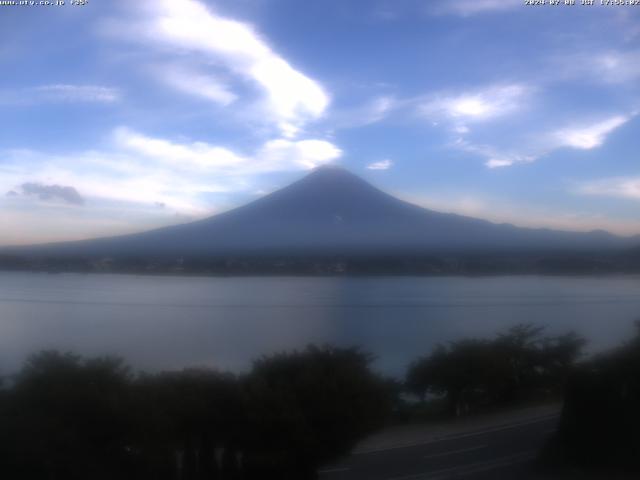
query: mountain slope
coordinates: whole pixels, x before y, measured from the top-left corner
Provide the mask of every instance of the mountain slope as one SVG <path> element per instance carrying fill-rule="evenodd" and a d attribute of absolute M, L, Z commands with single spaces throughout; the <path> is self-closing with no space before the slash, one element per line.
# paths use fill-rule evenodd
<path fill-rule="evenodd" d="M 303 254 L 368 253 L 410 253 L 429 252 L 554 250 L 583 251 L 623 248 L 640 242 L 636 239 L 625 239 L 601 231 L 585 233 L 520 228 L 452 214 L 445 214 L 421 208 L 388 195 L 347 171 L 336 167 L 318 168 L 297 182 L 251 203 L 219 215 L 192 223 L 163 228 L 138 234 L 76 242 L 70 242 L 26 248 L 30 253 L 52 255 L 115 256 L 159 256 L 163 255 L 210 256 L 233 254 L 299 253 Z"/>

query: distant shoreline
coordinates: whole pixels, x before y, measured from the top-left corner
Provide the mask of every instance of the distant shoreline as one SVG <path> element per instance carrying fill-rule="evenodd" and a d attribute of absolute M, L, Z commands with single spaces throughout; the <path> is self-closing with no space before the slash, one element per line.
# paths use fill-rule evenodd
<path fill-rule="evenodd" d="M 270 272 L 255 272 L 251 271 L 239 272 L 207 272 L 185 271 L 109 270 L 59 270 L 0 268 L 0 274 L 16 273 L 47 274 L 52 276 L 69 274 L 76 275 L 103 275 L 147 277 L 219 278 L 359 278 L 488 278 L 511 277 L 570 277 L 578 278 L 631 277 L 640 275 L 640 269 L 630 270 L 614 270 L 585 272 L 565 271 L 514 271 L 468 272 L 458 271 L 421 273 L 415 272 L 324 272 L 320 273 L 276 271 Z"/>

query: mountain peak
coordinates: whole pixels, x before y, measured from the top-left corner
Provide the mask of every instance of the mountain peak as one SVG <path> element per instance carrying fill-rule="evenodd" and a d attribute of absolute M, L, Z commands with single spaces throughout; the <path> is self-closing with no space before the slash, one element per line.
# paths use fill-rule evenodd
<path fill-rule="evenodd" d="M 487 221 L 432 211 L 407 203 L 384 192 L 344 168 L 334 165 L 327 165 L 315 169 L 294 183 L 241 207 L 195 222 L 127 236 L 93 240 L 47 247 L 49 252 L 65 252 L 74 254 L 111 256 L 118 255 L 172 255 L 211 256 L 233 254 L 255 255 L 261 252 L 304 252 L 312 254 L 380 253 L 384 254 L 472 252 L 564 250 L 572 251 L 626 246 L 627 242 L 605 234 L 590 234 L 527 229 L 493 224 Z"/>
<path fill-rule="evenodd" d="M 326 164 L 314 168 L 302 179 L 307 178 L 327 177 L 338 178 L 342 177 L 347 178 L 356 178 L 360 180 L 362 179 L 350 171 L 343 167 L 335 164 Z"/>
<path fill-rule="evenodd" d="M 292 184 L 265 197 L 260 203 L 273 205 L 277 209 L 290 211 L 291 209 L 300 210 L 300 215 L 304 216 L 305 212 L 316 211 L 320 209 L 339 209 L 353 207 L 354 203 L 363 205 L 367 204 L 374 206 L 380 202 L 388 202 L 390 197 L 360 177 L 342 167 L 332 164 L 315 168 L 308 174 Z"/>
<path fill-rule="evenodd" d="M 328 164 L 323 164 L 316 167 L 312 169 L 312 172 L 323 171 L 338 171 L 347 172 L 349 171 L 345 168 L 335 163 L 326 163 Z"/>
<path fill-rule="evenodd" d="M 343 167 L 333 164 L 327 164 L 315 168 L 298 182 L 294 182 L 290 187 L 297 185 L 304 185 L 305 188 L 311 185 L 333 189 L 338 188 L 365 188 L 371 190 L 375 188 L 362 178 Z"/>

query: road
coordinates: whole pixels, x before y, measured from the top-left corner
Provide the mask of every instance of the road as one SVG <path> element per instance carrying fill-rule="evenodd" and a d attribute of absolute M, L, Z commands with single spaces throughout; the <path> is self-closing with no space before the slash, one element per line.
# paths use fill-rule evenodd
<path fill-rule="evenodd" d="M 558 421 L 558 414 L 550 414 L 519 421 L 515 423 L 489 426 L 482 429 L 459 433 L 443 438 L 433 439 L 407 446 L 393 446 L 351 455 L 342 462 L 326 467 L 319 471 L 319 480 L 429 480 L 464 479 L 482 480 L 487 479 L 514 479 L 523 480 L 535 477 L 531 471 L 532 462 L 547 438 L 554 432 Z"/>

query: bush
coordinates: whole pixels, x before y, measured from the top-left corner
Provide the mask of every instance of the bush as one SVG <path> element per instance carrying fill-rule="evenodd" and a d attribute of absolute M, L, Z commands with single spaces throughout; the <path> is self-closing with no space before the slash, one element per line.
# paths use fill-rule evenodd
<path fill-rule="evenodd" d="M 111 358 L 84 359 L 71 353 L 45 352 L 30 357 L 10 388 L 0 392 L 0 470 L 8 478 L 23 480 L 48 478 L 53 480 L 98 479 L 235 479 L 298 479 L 313 478 L 319 463 L 347 454 L 356 441 L 380 425 L 388 412 L 390 403 L 388 384 L 369 370 L 370 357 L 359 350 L 309 347 L 305 351 L 273 355 L 256 361 L 251 372 L 243 378 L 207 369 L 193 369 L 134 377 L 120 359 Z"/>
<path fill-rule="evenodd" d="M 553 337 L 544 337 L 542 328 L 526 325 L 519 325 L 491 340 L 467 339 L 451 343 L 447 346 L 439 345 L 432 353 L 413 362 L 408 370 L 405 383 L 407 390 L 424 400 L 429 395 L 444 397 L 448 404 L 448 410 L 451 415 L 458 416 L 479 408 L 528 400 L 560 393 L 571 367 L 580 355 L 585 341 L 574 333 Z"/>

